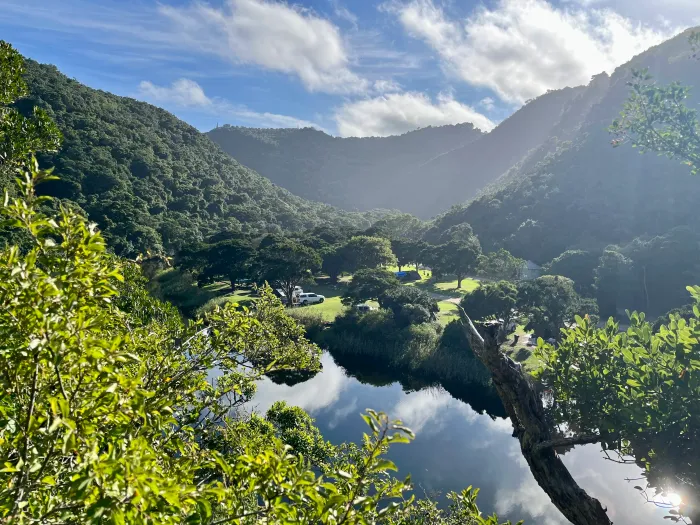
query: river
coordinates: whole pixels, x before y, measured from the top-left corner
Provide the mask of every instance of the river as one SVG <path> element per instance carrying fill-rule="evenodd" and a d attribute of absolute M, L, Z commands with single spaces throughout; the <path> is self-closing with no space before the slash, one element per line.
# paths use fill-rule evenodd
<path fill-rule="evenodd" d="M 275 384 L 269 378 L 262 381 L 253 402 L 256 411 L 263 413 L 277 400 L 285 400 L 308 411 L 325 437 L 332 442 L 359 441 L 367 428 L 359 415 L 366 407 L 387 413 L 390 417 L 400 419 L 416 433 L 416 439 L 410 445 L 395 445 L 388 455 L 397 465 L 400 478 L 410 473 L 417 492 L 443 499 L 446 492 L 460 490 L 470 485 L 481 488 L 478 503 L 484 513 L 498 512 L 500 519 L 525 520 L 525 524 L 548 525 L 568 524 L 535 481 L 520 451 L 509 420 L 477 412 L 466 402 L 458 400 L 441 388 L 432 387 L 411 391 L 385 377 L 361 375 L 350 367 L 346 370 L 337 364 L 328 353 L 322 356 L 323 371 L 307 381 L 291 386 Z M 578 446 L 564 454 L 563 460 L 581 486 L 603 503 L 615 525 L 633 525 L 669 523 L 664 517 L 668 511 L 644 500 L 634 485 L 645 485 L 644 480 L 626 481 L 642 476 L 642 469 L 635 465 L 621 465 L 607 460 L 598 445 Z"/>

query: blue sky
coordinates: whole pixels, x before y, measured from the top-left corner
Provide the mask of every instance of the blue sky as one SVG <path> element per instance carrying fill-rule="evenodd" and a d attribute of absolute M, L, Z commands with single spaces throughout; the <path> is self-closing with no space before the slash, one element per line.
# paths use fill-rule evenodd
<path fill-rule="evenodd" d="M 42 62 L 55 64 L 62 72 L 90 86 L 147 101 L 167 109 L 204 131 L 223 123 L 260 127 L 295 127 L 311 125 L 335 135 L 360 136 L 399 134 L 422 126 L 469 122 L 487 131 L 527 101 L 551 89 L 587 83 L 591 76 L 605 70 L 609 72 L 636 54 L 691 25 L 700 25 L 700 1 L 694 0 L 286 0 L 58 0 L 3 0 L 0 21 L 3 38 L 16 46 L 25 55 Z"/>

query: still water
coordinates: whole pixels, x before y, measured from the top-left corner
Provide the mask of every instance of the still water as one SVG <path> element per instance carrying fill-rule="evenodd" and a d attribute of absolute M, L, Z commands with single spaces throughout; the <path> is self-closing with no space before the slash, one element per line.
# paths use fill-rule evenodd
<path fill-rule="evenodd" d="M 322 357 L 323 371 L 307 381 L 292 386 L 278 385 L 267 379 L 261 382 L 253 403 L 257 411 L 263 413 L 278 399 L 306 409 L 314 418 L 321 432 L 330 442 L 360 441 L 362 433 L 368 428 L 358 415 L 367 408 L 383 411 L 393 418 L 400 419 L 416 433 L 416 439 L 410 445 L 395 445 L 388 455 L 397 465 L 400 478 L 410 473 L 417 492 L 435 497 L 473 485 L 480 488 L 479 505 L 484 513 L 497 512 L 501 518 L 515 520 L 524 519 L 526 524 L 549 525 L 568 524 L 537 484 L 520 452 L 517 440 L 511 436 L 512 428 L 509 420 L 477 412 L 468 403 L 456 399 L 443 389 L 433 387 L 410 391 L 397 382 L 374 374 L 370 377 L 348 366 L 347 370 L 339 366 L 328 353 Z M 615 525 L 632 525 L 670 523 L 663 519 L 667 511 L 645 501 L 633 486 L 645 484 L 643 480 L 625 481 L 641 477 L 642 470 L 635 465 L 620 465 L 607 460 L 598 445 L 578 446 L 564 455 L 563 460 L 581 486 L 603 503 Z M 479 403 L 472 403 L 480 411 Z"/>

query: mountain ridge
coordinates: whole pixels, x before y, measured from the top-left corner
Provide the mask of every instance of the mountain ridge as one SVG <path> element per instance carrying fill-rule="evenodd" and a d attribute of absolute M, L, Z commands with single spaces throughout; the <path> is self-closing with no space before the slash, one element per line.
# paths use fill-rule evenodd
<path fill-rule="evenodd" d="M 54 120 L 63 134 L 63 144 L 58 152 L 38 156 L 42 166 L 54 166 L 61 180 L 48 182 L 40 187 L 43 193 L 76 203 L 99 225 L 114 250 L 121 255 L 132 255 L 149 250 L 164 250 L 172 254 L 186 244 L 223 232 L 264 233 L 301 230 L 323 225 L 366 229 L 383 211 L 361 214 L 343 211 L 328 205 L 303 199 L 276 185 L 226 154 L 203 133 L 166 111 L 150 104 L 88 87 L 62 74 L 56 67 L 25 59 L 25 77 L 30 95 L 16 104 L 21 113 L 30 114 L 35 106 L 44 108 Z"/>

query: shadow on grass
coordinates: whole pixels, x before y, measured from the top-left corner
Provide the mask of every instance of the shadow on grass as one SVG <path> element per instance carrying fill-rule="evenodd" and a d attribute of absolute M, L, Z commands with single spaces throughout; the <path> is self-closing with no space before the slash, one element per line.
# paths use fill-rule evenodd
<path fill-rule="evenodd" d="M 432 279 L 428 280 L 423 280 L 410 283 L 410 285 L 417 287 L 429 293 L 450 297 L 465 295 L 470 292 L 478 286 L 477 282 L 471 279 L 467 278 L 463 279 L 462 288 L 456 288 L 456 281 L 436 281 Z M 454 286 L 450 286 L 453 282 Z"/>
<path fill-rule="evenodd" d="M 170 302 L 178 308 L 185 317 L 193 317 L 203 312 L 231 301 L 237 302 L 242 305 L 247 305 L 255 299 L 254 290 L 239 288 L 233 293 L 228 282 L 217 282 L 200 287 L 192 275 L 186 272 L 175 269 L 170 269 L 158 274 L 150 283 L 151 292 L 157 297 Z"/>

